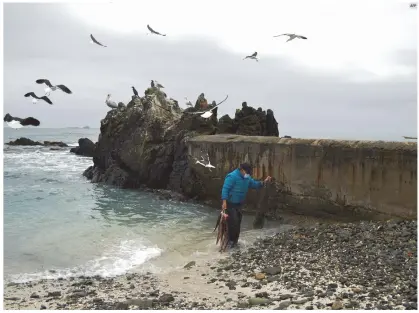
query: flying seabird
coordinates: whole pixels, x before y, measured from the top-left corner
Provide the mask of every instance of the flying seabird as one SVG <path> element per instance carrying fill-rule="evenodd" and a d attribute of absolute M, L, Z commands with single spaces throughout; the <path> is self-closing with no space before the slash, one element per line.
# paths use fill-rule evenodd
<path fill-rule="evenodd" d="M 166 36 L 166 34 L 162 34 L 154 30 L 147 24 L 147 26 L 148 30 L 152 33 L 151 34 L 161 35 L 162 36 Z"/>
<path fill-rule="evenodd" d="M 403 138 L 408 139 L 417 139 L 417 137 L 403 136 Z"/>
<path fill-rule="evenodd" d="M 292 34 L 285 33 L 287 34 L 282 34 L 274 36 L 273 37 L 285 36 L 289 36 L 289 38 L 286 42 L 290 41 L 296 38 L 302 39 L 306 39 L 308 38 L 300 35 Z"/>
<path fill-rule="evenodd" d="M 111 94 L 108 94 L 106 99 L 105 102 L 107 105 L 109 107 L 113 109 L 116 108 L 118 108 L 118 106 L 116 102 L 111 100 L 110 101 Z"/>
<path fill-rule="evenodd" d="M 101 46 L 106 47 L 108 47 L 104 45 L 99 42 L 94 38 L 92 34 L 90 34 L 91 41 L 92 45 L 94 43 Z"/>
<path fill-rule="evenodd" d="M 199 164 L 207 168 L 209 168 L 210 171 L 212 171 L 211 168 L 215 168 L 215 166 L 214 166 L 210 163 L 210 159 L 207 151 L 206 158 L 203 157 L 205 156 L 201 156 L 201 160 L 197 160 L 195 157 L 196 161 L 196 164 Z"/>
<path fill-rule="evenodd" d="M 194 106 L 193 105 L 190 100 L 187 99 L 189 98 L 185 97 L 186 103 L 186 105 L 192 107 L 190 106 Z"/>
<path fill-rule="evenodd" d="M 137 91 L 134 86 L 130 87 L 133 89 L 133 92 L 136 97 L 139 97 L 139 95 Z"/>
<path fill-rule="evenodd" d="M 54 91 L 58 89 L 68 94 L 70 94 L 72 93 L 70 89 L 64 85 L 61 84 L 53 86 L 49 80 L 47 79 L 39 79 L 35 81 L 37 82 L 35 83 L 42 84 L 46 84 L 47 86 L 47 88 L 45 88 L 45 95 L 48 96 L 50 95 L 51 91 Z"/>
<path fill-rule="evenodd" d="M 51 105 L 53 104 L 51 100 L 46 96 L 44 96 L 40 97 L 36 96 L 34 92 L 29 92 L 24 95 L 26 97 L 32 96 L 30 97 L 34 98 L 32 100 L 33 103 L 37 103 L 37 99 L 41 99 L 45 101 Z"/>
<path fill-rule="evenodd" d="M 36 119 L 32 117 L 28 117 L 23 119 L 21 118 L 11 116 L 8 112 L 4 117 L 4 121 L 8 124 L 9 127 L 17 129 L 17 128 L 21 128 L 25 126 L 39 126 L 40 124 L 39 120 Z"/>
<path fill-rule="evenodd" d="M 253 59 L 257 61 L 258 61 L 257 54 L 257 52 L 255 52 L 251 55 L 247 56 L 242 60 L 249 59 L 247 58 L 252 59 Z"/>
<path fill-rule="evenodd" d="M 194 112 L 186 112 L 184 113 L 195 114 L 200 114 L 200 116 L 204 118 L 208 118 L 212 116 L 213 112 L 212 111 L 222 103 L 227 100 L 228 96 L 228 94 L 225 99 L 210 109 L 206 111 Z"/>

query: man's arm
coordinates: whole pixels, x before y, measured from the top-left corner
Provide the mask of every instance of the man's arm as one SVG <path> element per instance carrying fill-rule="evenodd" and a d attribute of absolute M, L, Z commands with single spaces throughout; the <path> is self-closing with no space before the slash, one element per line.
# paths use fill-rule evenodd
<path fill-rule="evenodd" d="M 224 183 L 222 189 L 221 199 L 224 201 L 224 200 L 228 200 L 229 194 L 231 190 L 233 187 L 234 183 L 234 179 L 231 175 L 227 175 L 224 181 Z"/>
<path fill-rule="evenodd" d="M 250 178 L 249 187 L 249 188 L 254 189 L 259 189 L 263 187 L 264 183 L 261 181 L 255 180 L 252 178 Z"/>

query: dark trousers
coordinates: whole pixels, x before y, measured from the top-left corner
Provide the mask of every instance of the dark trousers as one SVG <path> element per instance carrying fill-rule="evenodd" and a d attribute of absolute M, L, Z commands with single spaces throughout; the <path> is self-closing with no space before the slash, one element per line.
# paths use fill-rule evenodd
<path fill-rule="evenodd" d="M 228 202 L 227 203 L 227 209 L 226 209 L 228 216 L 227 222 L 228 228 L 229 240 L 233 245 L 237 244 L 239 237 L 242 218 L 241 204 L 236 204 Z"/>

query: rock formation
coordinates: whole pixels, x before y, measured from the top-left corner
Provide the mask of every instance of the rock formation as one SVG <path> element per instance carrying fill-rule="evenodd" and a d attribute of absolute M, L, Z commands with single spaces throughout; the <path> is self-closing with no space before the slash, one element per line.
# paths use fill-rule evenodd
<path fill-rule="evenodd" d="M 165 94 L 157 88 L 147 88 L 144 97 L 135 97 L 125 106 L 110 110 L 101 122 L 100 133 L 93 157 L 94 165 L 85 170 L 84 175 L 93 182 L 103 182 L 125 188 L 137 188 L 141 186 L 157 189 L 168 189 L 181 194 L 189 198 L 199 198 L 203 191 L 200 179 L 193 167 L 188 165 L 187 139 L 197 135 L 213 135 L 220 131 L 230 133 L 234 133 L 241 130 L 250 134 L 261 135 L 265 132 L 267 120 L 266 115 L 262 110 L 258 111 L 250 107 L 240 111 L 240 115 L 233 120 L 223 117 L 218 123 L 217 116 L 217 108 L 213 110 L 213 116 L 206 120 L 198 114 L 189 114 L 215 105 L 214 101 L 209 106 L 203 92 L 198 98 L 195 106 L 184 110 L 180 108 L 176 100 L 167 98 Z M 246 127 L 246 118 L 254 122 Z"/>
<path fill-rule="evenodd" d="M 21 146 L 37 146 L 35 145 L 43 146 L 68 147 L 68 145 L 67 144 L 63 142 L 49 141 L 45 141 L 42 143 L 43 142 L 34 141 L 30 139 L 23 137 L 19 138 L 14 141 L 11 141 L 5 144 L 8 144 L 6 145 Z"/>
<path fill-rule="evenodd" d="M 78 141 L 78 147 L 71 148 L 70 151 L 72 153 L 76 153 L 74 154 L 79 155 L 89 157 L 93 157 L 94 155 L 95 145 L 90 139 L 86 138 L 80 138 Z"/>

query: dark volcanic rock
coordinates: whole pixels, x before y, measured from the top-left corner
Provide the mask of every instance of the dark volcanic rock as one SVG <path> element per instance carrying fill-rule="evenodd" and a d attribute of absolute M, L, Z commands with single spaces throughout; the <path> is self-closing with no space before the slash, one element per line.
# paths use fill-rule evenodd
<path fill-rule="evenodd" d="M 78 141 L 78 147 L 71 148 L 70 151 L 72 153 L 76 153 L 74 154 L 84 156 L 89 157 L 94 157 L 95 145 L 90 139 L 86 138 L 80 138 Z"/>
<path fill-rule="evenodd" d="M 15 140 L 16 141 L 11 141 L 5 144 L 8 144 L 6 145 L 23 146 L 33 146 L 37 145 L 42 146 L 51 146 L 64 147 L 68 147 L 68 145 L 67 144 L 63 142 L 49 141 L 44 141 L 43 143 L 36 141 L 23 137 L 20 138 Z"/>
<path fill-rule="evenodd" d="M 206 192 L 202 182 L 205 178 L 198 172 L 203 170 L 194 165 L 196 161 L 189 156 L 186 141 L 195 135 L 206 135 L 217 134 L 217 108 L 213 109 L 211 118 L 206 119 L 197 114 L 189 114 L 215 105 L 214 100 L 210 105 L 202 93 L 198 99 L 195 106 L 182 111 L 176 100 L 169 99 L 160 91 L 156 88 L 148 88 L 145 92 L 145 96 L 140 98 L 134 98 L 126 107 L 110 110 L 101 122 L 100 134 L 93 153 L 93 159 L 94 165 L 85 170 L 84 175 L 93 182 L 102 182 L 126 188 L 138 188 L 142 186 L 155 189 L 167 189 L 183 195 L 187 198 L 199 200 L 205 198 Z M 248 107 L 240 117 L 236 124 L 254 135 L 263 135 L 266 128 L 266 114 L 262 111 Z M 258 127 L 253 127 L 253 122 L 247 126 L 246 120 L 256 118 Z"/>

